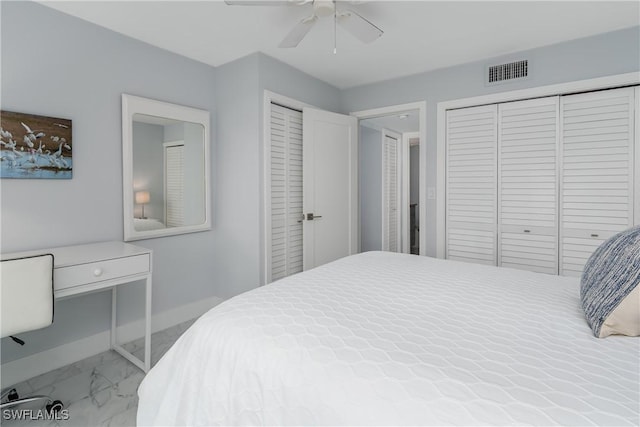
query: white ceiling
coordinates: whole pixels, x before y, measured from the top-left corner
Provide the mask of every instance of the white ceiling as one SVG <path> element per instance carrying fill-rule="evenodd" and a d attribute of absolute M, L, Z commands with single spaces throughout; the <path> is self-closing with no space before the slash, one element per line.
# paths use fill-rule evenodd
<path fill-rule="evenodd" d="M 230 6 L 219 0 L 196 1 L 40 1 L 45 5 L 162 48 L 217 67 L 258 50 L 339 88 L 345 88 L 469 62 L 633 26 L 640 24 L 640 1 L 536 1 L 392 1 L 338 2 L 338 9 L 352 8 L 384 31 L 384 36 L 366 46 L 338 27 L 338 53 L 333 55 L 333 24 L 331 18 L 322 18 L 296 49 L 277 49 L 280 41 L 299 20 L 311 14 L 311 5 L 297 6 Z"/>

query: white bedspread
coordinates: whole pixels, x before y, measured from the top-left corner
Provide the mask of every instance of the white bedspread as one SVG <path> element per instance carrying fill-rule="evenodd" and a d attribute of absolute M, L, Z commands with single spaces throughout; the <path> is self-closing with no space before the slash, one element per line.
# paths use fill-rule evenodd
<path fill-rule="evenodd" d="M 399 254 L 372 252 L 349 257 L 235 297 L 208 312 L 187 331 L 142 382 L 139 393 L 138 425 L 235 425 L 239 424 L 294 425 L 399 425 L 639 425 L 640 339 L 625 337 L 593 338 L 579 307 L 579 287 L 576 279 Z"/>
<path fill-rule="evenodd" d="M 166 225 L 158 219 L 150 218 L 134 218 L 134 229 L 137 231 L 146 231 L 153 230 L 162 229 L 166 228 Z"/>

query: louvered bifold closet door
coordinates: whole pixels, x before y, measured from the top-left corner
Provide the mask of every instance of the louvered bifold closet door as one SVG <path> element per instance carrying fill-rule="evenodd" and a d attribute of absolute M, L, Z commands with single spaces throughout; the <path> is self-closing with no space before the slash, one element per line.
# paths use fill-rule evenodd
<path fill-rule="evenodd" d="M 271 110 L 270 181 L 271 198 L 270 273 L 270 282 L 301 271 L 303 267 L 302 225 L 301 221 L 302 215 L 302 113 L 298 111 L 271 104 Z"/>
<path fill-rule="evenodd" d="M 634 130 L 634 88 L 616 89 L 561 97 L 562 134 L 561 139 L 561 178 L 560 243 L 561 250 L 560 275 L 581 276 L 585 262 L 599 244 L 612 235 L 633 225 L 633 158 Z"/>
<path fill-rule="evenodd" d="M 485 264 L 496 265 L 497 253 L 496 237 L 497 215 L 497 105 L 491 105 L 447 111 L 446 211 L 446 257 L 450 259 Z"/>
<path fill-rule="evenodd" d="M 184 145 L 170 145 L 165 147 L 165 222 L 167 227 L 178 227 L 184 225 L 184 213 L 185 209 L 184 202 L 185 183 L 184 178 L 185 174 L 184 165 Z"/>
<path fill-rule="evenodd" d="M 559 105 L 559 97 L 551 97 L 499 104 L 498 157 L 499 208 L 498 217 L 498 265 L 508 267 L 552 274 L 558 274 L 557 167 L 557 159 L 559 123 L 558 113 Z"/>
<path fill-rule="evenodd" d="M 385 134 L 383 142 L 383 221 L 382 247 L 384 251 L 399 252 L 400 227 L 399 202 L 399 196 L 400 192 L 398 174 L 398 161 L 399 139 Z"/>

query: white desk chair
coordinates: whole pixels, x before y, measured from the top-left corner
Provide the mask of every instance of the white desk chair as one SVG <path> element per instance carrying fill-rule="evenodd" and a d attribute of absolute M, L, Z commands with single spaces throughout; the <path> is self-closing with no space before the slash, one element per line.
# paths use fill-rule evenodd
<path fill-rule="evenodd" d="M 53 323 L 54 306 L 53 275 L 53 255 L 48 254 L 0 261 L 0 328 L 2 338 L 9 336 L 20 345 L 24 345 L 23 341 L 15 337 L 15 335 L 49 326 Z M 33 396 L 20 398 L 14 388 L 1 393 L 0 410 L 25 403 L 43 400 L 47 401 L 46 408 L 48 412 L 62 410 L 62 402 L 54 401 L 48 396 Z"/>

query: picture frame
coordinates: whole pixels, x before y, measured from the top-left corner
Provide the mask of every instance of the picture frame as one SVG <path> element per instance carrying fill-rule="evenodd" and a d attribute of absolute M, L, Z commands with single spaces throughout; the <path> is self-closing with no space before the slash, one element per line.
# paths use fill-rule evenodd
<path fill-rule="evenodd" d="M 72 120 L 66 119 L 0 110 L 0 178 L 23 179 L 71 179 L 73 174 L 73 159 Z"/>

